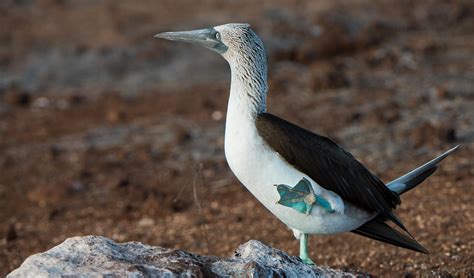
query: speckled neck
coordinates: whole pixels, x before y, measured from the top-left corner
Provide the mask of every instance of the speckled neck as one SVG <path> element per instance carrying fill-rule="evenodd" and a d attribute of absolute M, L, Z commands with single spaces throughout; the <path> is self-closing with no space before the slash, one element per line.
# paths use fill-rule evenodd
<path fill-rule="evenodd" d="M 253 117 L 258 114 L 266 111 L 266 98 L 268 89 L 267 80 L 267 64 L 265 52 L 262 44 L 257 35 L 249 37 L 250 42 L 243 47 L 234 52 L 230 52 L 224 55 L 230 66 L 231 70 L 231 88 L 230 92 L 229 107 L 234 105 L 238 114 L 247 114 Z"/>

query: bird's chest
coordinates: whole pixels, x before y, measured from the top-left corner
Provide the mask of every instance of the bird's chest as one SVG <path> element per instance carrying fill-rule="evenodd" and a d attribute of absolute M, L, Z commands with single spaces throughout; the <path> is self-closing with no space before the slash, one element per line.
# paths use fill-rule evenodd
<path fill-rule="evenodd" d="M 226 124 L 225 147 L 226 158 L 231 169 L 242 184 L 263 203 L 275 203 L 280 198 L 274 185 L 281 184 L 296 185 L 305 175 L 290 165 L 277 153 L 268 146 L 264 140 L 260 137 L 254 124 L 243 121 L 231 121 Z M 317 186 L 314 191 L 318 194 L 322 191 Z"/>
<path fill-rule="evenodd" d="M 225 137 L 225 153 L 227 161 L 231 169 L 240 181 L 247 187 L 251 184 L 260 183 L 265 179 L 265 169 L 272 158 L 271 157 L 267 150 L 264 150 L 264 146 L 262 141 L 254 127 L 245 123 L 237 123 L 227 122 Z"/>

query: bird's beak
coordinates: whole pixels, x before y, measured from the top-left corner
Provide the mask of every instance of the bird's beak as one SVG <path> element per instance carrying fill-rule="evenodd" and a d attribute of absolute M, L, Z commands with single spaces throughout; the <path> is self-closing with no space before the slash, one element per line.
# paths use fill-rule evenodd
<path fill-rule="evenodd" d="M 191 43 L 203 46 L 219 53 L 222 54 L 227 51 L 227 46 L 221 41 L 217 35 L 217 31 L 213 28 L 207 28 L 205 29 L 193 30 L 189 31 L 171 32 L 166 32 L 157 34 L 153 37 L 174 41 L 179 41 Z"/>

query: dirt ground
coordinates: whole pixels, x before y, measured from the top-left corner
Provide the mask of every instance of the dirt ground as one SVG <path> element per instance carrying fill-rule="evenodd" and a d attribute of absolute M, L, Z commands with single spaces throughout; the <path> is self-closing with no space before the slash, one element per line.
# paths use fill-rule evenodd
<path fill-rule="evenodd" d="M 310 255 L 318 264 L 385 277 L 474 277 L 474 160 L 474 5 L 472 1 L 291 1 L 184 1 L 125 1 L 7 0 L 0 3 L 0 271 L 2 276 L 17 267 L 29 255 L 46 250 L 72 236 L 93 234 L 106 236 L 118 241 L 134 241 L 206 254 L 229 256 L 238 245 L 250 239 L 256 239 L 296 255 L 299 245 L 289 230 L 266 210 L 235 178 L 226 164 L 223 149 L 226 105 L 229 85 L 229 70 L 222 58 L 201 48 L 153 39 L 153 34 L 163 31 L 201 28 L 229 22 L 249 22 L 261 36 L 268 54 L 270 92 L 268 102 L 269 111 L 336 140 L 385 181 L 395 178 L 457 144 L 462 147 L 443 162 L 439 170 L 420 187 L 404 195 L 398 214 L 410 231 L 431 253 L 426 256 L 349 234 L 310 238 Z"/>

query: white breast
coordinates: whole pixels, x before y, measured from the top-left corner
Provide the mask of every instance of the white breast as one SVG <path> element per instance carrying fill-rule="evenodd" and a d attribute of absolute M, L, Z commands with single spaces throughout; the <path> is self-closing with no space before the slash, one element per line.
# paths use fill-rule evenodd
<path fill-rule="evenodd" d="M 375 216 L 347 204 L 336 194 L 321 187 L 309 177 L 290 165 L 268 146 L 258 134 L 253 119 L 245 110 L 246 105 L 241 105 L 241 101 L 231 94 L 228 110 L 225 135 L 225 150 L 226 158 L 231 169 L 242 184 L 268 209 L 283 222 L 291 228 L 305 233 L 320 234 L 332 234 L 346 232 L 355 229 Z M 274 185 L 283 184 L 294 186 L 304 177 L 310 181 L 316 194 L 321 194 L 337 212 L 330 213 L 319 207 L 315 206 L 310 215 L 303 214 L 293 209 L 276 203 L 279 199 L 279 195 Z"/>

